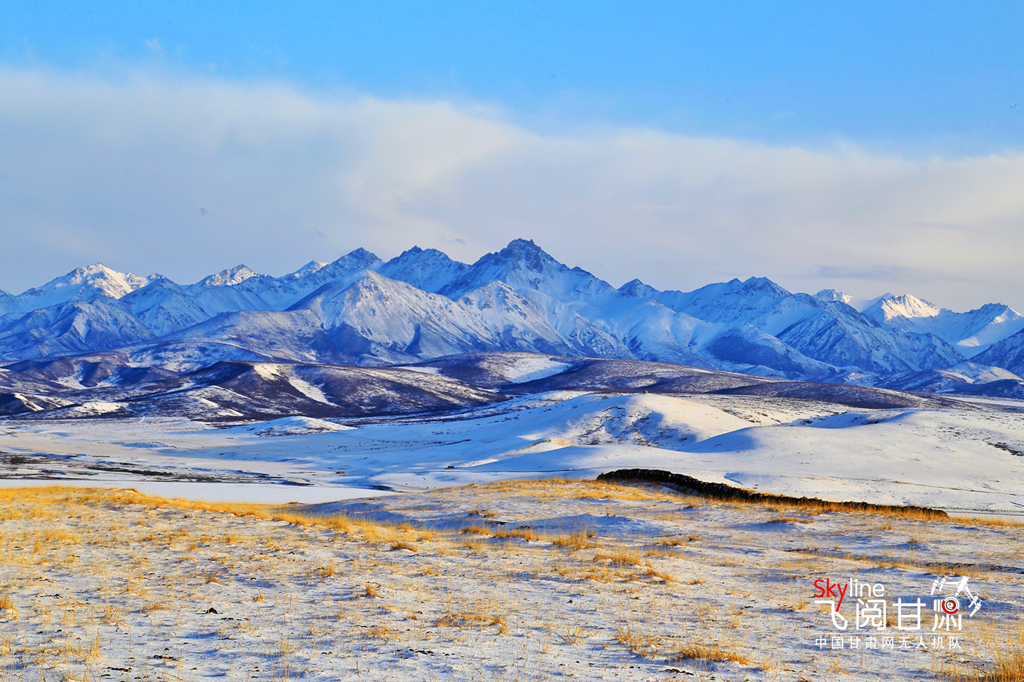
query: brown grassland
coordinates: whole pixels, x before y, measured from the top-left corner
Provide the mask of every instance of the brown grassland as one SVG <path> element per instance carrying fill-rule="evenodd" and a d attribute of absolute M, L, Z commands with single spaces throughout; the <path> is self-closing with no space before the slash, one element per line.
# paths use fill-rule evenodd
<path fill-rule="evenodd" d="M 58 487 L 0 489 L 0 680 L 393 679 L 398 680 L 693 679 L 893 679 L 1024 680 L 1024 572 L 1024 527 L 1010 522 L 953 519 L 752 502 L 718 502 L 637 486 L 581 481 L 544 480 L 497 483 L 329 506 L 218 504 L 150 497 L 133 491 Z M 986 600 L 976 619 L 963 619 L 962 650 L 879 653 L 823 650 L 813 645 L 817 636 L 834 634 L 828 615 L 811 598 L 813 579 L 855 577 L 882 583 L 894 594 L 925 593 L 935 575 L 969 575 Z"/>

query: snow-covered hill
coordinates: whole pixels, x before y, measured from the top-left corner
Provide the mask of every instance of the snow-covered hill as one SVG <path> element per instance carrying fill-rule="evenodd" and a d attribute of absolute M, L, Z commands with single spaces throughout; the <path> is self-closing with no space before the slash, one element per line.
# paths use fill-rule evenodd
<path fill-rule="evenodd" d="M 515 352 L 482 352 L 448 356 L 421 363 L 391 367 L 338 366 L 250 356 L 229 352 L 238 346 L 203 341 L 195 347 L 209 359 L 223 357 L 219 362 L 186 373 L 189 346 L 182 340 L 174 351 L 181 356 L 177 373 L 139 364 L 151 347 L 131 352 L 117 351 L 51 360 L 25 360 L 0 371 L 0 388 L 8 402 L 0 412 L 35 419 L 119 418 L 181 415 L 197 421 L 268 419 L 292 415 L 320 417 L 381 417 L 414 412 L 456 412 L 475 406 L 507 402 L 510 396 L 534 396 L 541 402 L 583 392 L 664 395 L 758 395 L 877 408 L 974 409 L 973 405 L 951 398 L 846 384 L 799 382 L 664 363 Z"/>

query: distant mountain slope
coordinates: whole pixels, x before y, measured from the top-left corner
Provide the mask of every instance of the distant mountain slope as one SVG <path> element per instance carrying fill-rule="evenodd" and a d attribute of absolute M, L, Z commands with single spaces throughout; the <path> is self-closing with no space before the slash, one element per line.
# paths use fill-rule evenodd
<path fill-rule="evenodd" d="M 531 240 L 518 239 L 470 264 L 459 263 L 438 250 L 413 247 L 387 262 L 360 248 L 330 263 L 313 261 L 282 277 L 271 277 L 239 264 L 184 287 L 158 275 L 142 277 L 97 265 L 81 268 L 19 295 L 0 294 L 0 361 L 51 360 L 69 356 L 123 351 L 128 365 L 172 372 L 192 371 L 218 362 L 270 360 L 311 363 L 386 365 L 481 351 L 513 351 L 665 362 L 793 380 L 884 385 L 901 377 L 959 366 L 969 354 L 977 362 L 1020 373 L 1019 343 L 1008 341 L 1024 328 L 1024 317 L 1002 304 L 990 304 L 966 313 L 954 313 L 910 296 L 887 295 L 867 302 L 830 289 L 814 296 L 790 292 L 765 277 L 710 284 L 690 292 L 657 290 L 636 279 L 617 289 L 587 271 L 560 263 Z M 978 387 L 986 384 L 973 372 L 964 381 Z M 919 385 L 943 385 L 934 376 Z"/>
<path fill-rule="evenodd" d="M 388 278 L 403 282 L 430 293 L 438 293 L 454 280 L 462 275 L 470 266 L 450 259 L 446 254 L 434 249 L 423 250 L 418 247 L 413 247 L 380 267 L 378 271 Z"/>
<path fill-rule="evenodd" d="M 205 421 L 263 420 L 292 415 L 319 417 L 349 417 L 382 416 L 453 411 L 506 399 L 501 394 L 476 388 L 446 377 L 403 369 L 347 367 L 290 363 L 221 362 L 203 370 L 151 383 L 143 390 L 120 390 L 110 387 L 68 393 L 60 397 L 44 394 L 23 395 L 19 404 L 8 399 L 7 414 L 33 414 L 34 418 L 51 419 L 156 416 L 184 417 Z"/>
<path fill-rule="evenodd" d="M 938 307 L 909 295 L 890 296 L 881 299 L 865 310 L 864 314 L 883 324 L 909 332 L 930 333 L 948 342 L 966 357 L 970 358 L 988 349 L 993 343 L 1010 336 L 1024 328 L 1024 317 L 1009 307 L 1001 304 L 988 304 L 978 309 L 962 313 L 958 313 Z"/>
<path fill-rule="evenodd" d="M 985 351 L 974 357 L 974 361 L 981 364 L 999 366 L 1024 377 L 1024 329 L 993 344 Z"/>
<path fill-rule="evenodd" d="M 20 295 L 0 297 L 0 313 L 16 312 L 25 313 L 74 301 L 88 301 L 99 296 L 116 299 L 144 286 L 152 279 L 156 277 L 146 278 L 129 273 L 121 273 L 98 263 L 93 265 L 79 268 L 63 276 L 54 279 L 40 287 L 29 290 Z"/>
<path fill-rule="evenodd" d="M 14 360 L 75 354 L 97 349 L 107 349 L 131 345 L 153 338 L 153 333 L 141 322 L 134 317 L 127 306 L 121 302 L 104 296 L 96 296 L 87 301 L 72 301 L 33 311 L 22 316 L 7 315 L 0 319 L 0 358 Z"/>
<path fill-rule="evenodd" d="M 315 363 L 226 361 L 180 376 L 128 365 L 129 357 L 119 352 L 74 359 L 21 362 L 0 370 L 0 415 L 20 415 L 21 419 L 50 419 L 174 417 L 213 422 L 275 419 L 295 415 L 319 418 L 390 417 L 420 413 L 445 414 L 501 402 L 513 395 L 550 403 L 580 393 L 679 394 L 737 394 L 817 401 L 880 409 L 900 407 L 976 409 L 971 405 L 950 399 L 861 386 L 789 381 L 678 365 L 631 360 L 582 358 L 531 353 L 490 352 L 456 355 L 407 366 L 389 367 L 334 366 Z"/>
<path fill-rule="evenodd" d="M 881 386 L 902 391 L 921 391 L 933 393 L 947 393 L 971 395 L 989 395 L 999 397 L 1015 397 L 1024 398 L 1024 379 L 1006 369 L 968 362 L 953 367 L 942 369 L 936 369 L 896 376 L 885 381 Z"/>
<path fill-rule="evenodd" d="M 203 308 L 199 302 L 180 286 L 164 278 L 160 278 L 143 287 L 132 292 L 121 298 L 121 302 L 127 305 L 132 314 L 156 336 L 162 336 L 180 331 L 201 323 L 210 318 L 212 314 Z"/>

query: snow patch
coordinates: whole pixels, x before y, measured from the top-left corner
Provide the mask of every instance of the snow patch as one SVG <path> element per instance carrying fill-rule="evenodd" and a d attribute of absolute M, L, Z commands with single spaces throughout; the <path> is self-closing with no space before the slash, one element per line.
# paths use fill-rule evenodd
<path fill-rule="evenodd" d="M 310 417 L 293 416 L 250 425 L 241 426 L 225 429 L 224 433 L 240 433 L 261 436 L 290 436 L 353 430 L 354 427 L 345 426 Z"/>
<path fill-rule="evenodd" d="M 91 401 L 75 407 L 69 411 L 77 415 L 95 415 L 108 414 L 118 412 L 124 409 L 125 405 L 122 403 L 102 401 Z"/>
<path fill-rule="evenodd" d="M 518 384 L 546 378 L 558 374 L 568 368 L 570 364 L 551 358 L 528 358 L 517 362 L 509 372 L 509 380 L 513 383 Z"/>
<path fill-rule="evenodd" d="M 302 379 L 293 373 L 289 378 L 291 385 L 309 398 L 317 402 L 328 404 L 333 404 L 327 397 L 325 393 L 317 386 Z"/>
<path fill-rule="evenodd" d="M 418 366 L 404 366 L 400 368 L 410 371 L 429 374 L 441 375 L 440 369 L 436 367 Z"/>

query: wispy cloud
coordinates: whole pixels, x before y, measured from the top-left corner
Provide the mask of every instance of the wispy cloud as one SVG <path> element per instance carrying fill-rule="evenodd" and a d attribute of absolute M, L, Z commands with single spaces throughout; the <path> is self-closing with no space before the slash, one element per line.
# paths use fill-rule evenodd
<path fill-rule="evenodd" d="M 846 280 L 865 280 L 877 282 L 896 283 L 912 283 L 935 280 L 965 283 L 979 283 L 978 278 L 964 277 L 940 273 L 931 273 L 915 269 L 893 266 L 848 267 L 842 266 L 820 266 L 811 277 L 818 279 L 839 281 Z"/>
<path fill-rule="evenodd" d="M 191 280 L 240 261 L 273 275 L 288 271 L 313 258 L 325 261 L 360 245 L 389 257 L 414 244 L 444 249 L 457 258 L 470 261 L 518 236 L 533 238 L 562 261 L 587 268 L 616 284 L 638 276 L 658 287 L 689 289 L 720 278 L 722 271 L 736 276 L 767 275 L 787 286 L 816 290 L 842 280 L 863 282 L 865 297 L 885 289 L 907 289 L 947 306 L 962 307 L 1024 290 L 1018 254 L 1024 253 L 1024 153 L 1016 151 L 987 157 L 920 160 L 872 153 L 844 142 L 816 149 L 625 128 L 554 135 L 536 133 L 488 111 L 443 101 L 385 100 L 358 93 L 331 95 L 302 91 L 285 83 L 167 77 L 138 70 L 103 79 L 43 70 L 0 72 L 0 211 L 6 244 L 0 252 L 0 287 L 18 291 L 88 261 Z M 805 278 L 811 263 L 845 264 L 820 269 L 810 281 Z"/>

